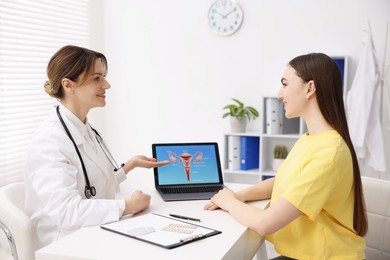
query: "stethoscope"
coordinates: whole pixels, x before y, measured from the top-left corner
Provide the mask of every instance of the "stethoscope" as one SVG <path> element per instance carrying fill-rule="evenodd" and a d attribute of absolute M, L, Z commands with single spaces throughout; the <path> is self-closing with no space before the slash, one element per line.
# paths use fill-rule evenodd
<path fill-rule="evenodd" d="M 56 109 L 57 115 L 65 131 L 72 142 L 74 146 L 81 163 L 83 172 L 85 178 L 86 184 L 84 191 L 84 193 L 87 199 L 90 199 L 91 197 L 96 195 L 96 188 L 93 186 L 91 186 L 89 180 L 85 165 L 82 158 L 79 150 L 73 138 L 62 117 L 59 111 L 59 106 L 57 106 Z M 122 168 L 125 164 L 123 163 L 119 166 L 103 141 L 102 137 L 99 134 L 95 129 L 90 126 L 93 131 L 94 131 L 96 139 L 106 157 L 113 167 L 115 172 Z"/>

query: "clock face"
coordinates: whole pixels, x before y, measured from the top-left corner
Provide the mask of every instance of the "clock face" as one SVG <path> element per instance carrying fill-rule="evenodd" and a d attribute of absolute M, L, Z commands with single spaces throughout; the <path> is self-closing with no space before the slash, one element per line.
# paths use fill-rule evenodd
<path fill-rule="evenodd" d="M 212 29 L 214 33 L 224 36 L 230 35 L 237 31 L 242 23 L 243 17 L 243 13 L 240 7 L 235 1 L 231 0 L 216 0 L 211 6 L 209 10 L 208 15 L 209 24 Z"/>

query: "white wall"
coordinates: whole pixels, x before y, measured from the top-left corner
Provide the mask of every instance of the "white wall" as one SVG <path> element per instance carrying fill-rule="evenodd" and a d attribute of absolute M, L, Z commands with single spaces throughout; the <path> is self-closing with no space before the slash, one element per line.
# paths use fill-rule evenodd
<path fill-rule="evenodd" d="M 280 78 L 287 62 L 293 57 L 310 52 L 322 52 L 332 55 L 345 55 L 349 57 L 348 86 L 352 81 L 361 49 L 362 30 L 367 29 L 370 22 L 381 65 L 383 57 L 386 22 L 390 22 L 390 1 L 386 0 L 300 0 L 296 1 L 284 0 L 261 1 L 257 0 L 237 0 L 244 12 L 244 21 L 238 33 L 228 37 L 221 37 L 213 34 L 208 25 L 207 12 L 213 0 L 194 1 L 184 0 L 168 0 L 164 1 L 146 0 L 119 0 L 113 1 L 103 0 L 104 52 L 107 56 L 109 63 L 109 72 L 108 79 L 112 86 L 107 95 L 107 105 L 103 111 L 106 116 L 100 128 L 105 135 L 118 161 L 126 160 L 129 156 L 140 153 L 150 155 L 152 142 L 199 141 L 217 141 L 223 150 L 222 133 L 228 130 L 228 120 L 221 118 L 223 112 L 222 107 L 228 103 L 230 98 L 235 97 L 259 109 L 262 96 L 275 96 L 280 86 Z M 250 125 L 250 129 L 260 129 L 260 119 Z M 390 140 L 387 136 L 387 154 L 389 154 Z"/>

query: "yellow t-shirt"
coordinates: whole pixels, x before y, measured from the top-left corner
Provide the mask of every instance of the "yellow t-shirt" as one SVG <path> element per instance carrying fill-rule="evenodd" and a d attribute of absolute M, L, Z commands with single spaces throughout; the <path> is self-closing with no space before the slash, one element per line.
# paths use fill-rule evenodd
<path fill-rule="evenodd" d="M 298 259 L 360 259 L 365 259 L 365 242 L 363 238 L 357 235 L 353 228 L 354 191 L 353 186 L 353 169 L 350 151 L 343 139 L 335 130 L 311 136 L 307 134 L 301 136 L 278 171 L 276 176 L 271 200 L 271 204 L 276 202 L 281 196 L 301 211 L 303 214 L 283 228 L 273 234 L 265 238 L 273 243 L 278 254 Z"/>

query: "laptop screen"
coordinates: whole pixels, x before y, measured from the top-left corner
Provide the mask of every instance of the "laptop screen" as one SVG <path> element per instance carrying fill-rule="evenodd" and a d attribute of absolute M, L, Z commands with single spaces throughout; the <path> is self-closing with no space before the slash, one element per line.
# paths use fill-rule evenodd
<path fill-rule="evenodd" d="M 217 143 L 166 143 L 162 144 L 152 144 L 153 157 L 157 159 L 157 161 L 168 160 L 171 162 L 170 163 L 161 167 L 154 168 L 156 186 L 172 185 L 217 184 L 223 183 L 218 147 Z"/>

